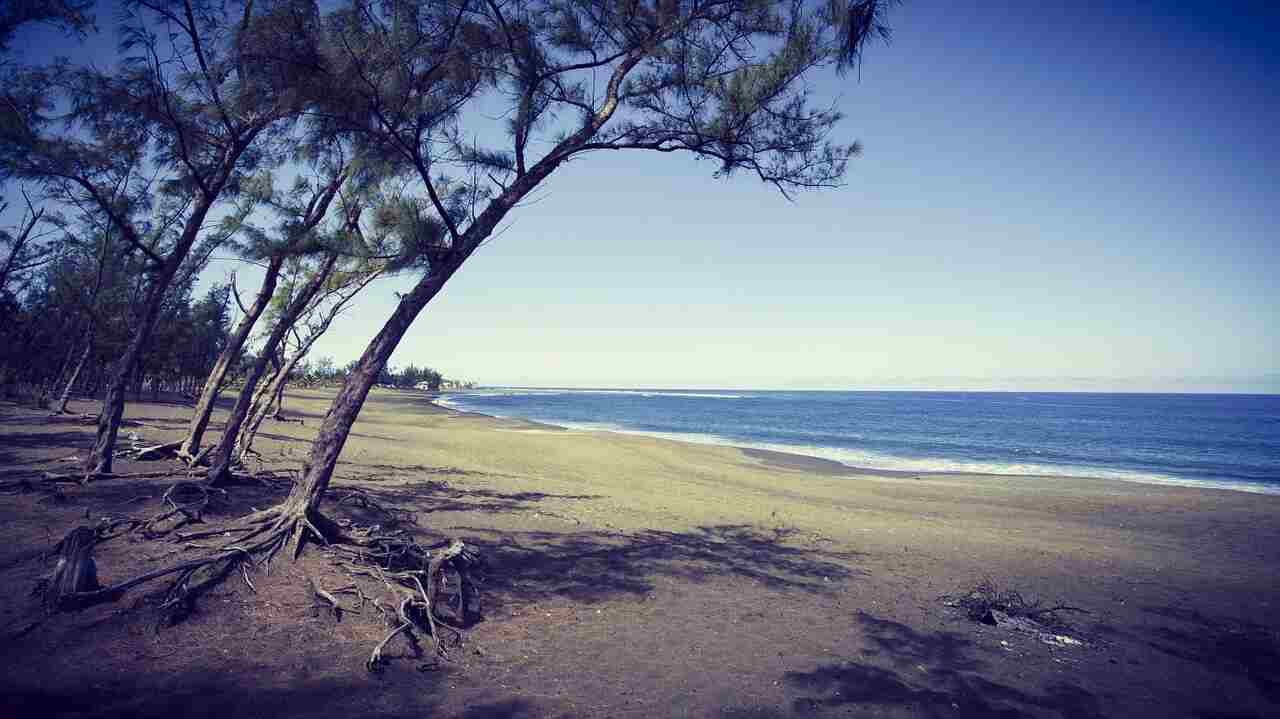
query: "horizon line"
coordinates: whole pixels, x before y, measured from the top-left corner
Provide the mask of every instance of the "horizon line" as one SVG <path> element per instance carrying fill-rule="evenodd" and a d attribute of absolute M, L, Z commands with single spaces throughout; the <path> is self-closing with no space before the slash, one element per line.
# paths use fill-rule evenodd
<path fill-rule="evenodd" d="M 686 391 L 693 392 L 892 392 L 983 393 L 1036 394 L 1122 394 L 1145 395 L 1213 395 L 1280 396 L 1280 389 L 1246 389 L 1225 387 L 1170 389 L 1071 388 L 1020 388 L 998 387 L 911 386 L 892 385 L 876 386 L 816 387 L 794 386 L 787 387 L 765 386 L 653 385 L 553 385 L 527 384 L 492 384 L 478 383 L 473 389 L 557 390 L 582 391 L 619 391 L 652 392 Z"/>

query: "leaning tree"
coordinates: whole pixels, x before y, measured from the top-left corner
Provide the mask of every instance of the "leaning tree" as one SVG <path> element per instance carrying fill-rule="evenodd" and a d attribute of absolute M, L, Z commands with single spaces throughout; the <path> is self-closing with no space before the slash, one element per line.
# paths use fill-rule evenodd
<path fill-rule="evenodd" d="M 834 143 L 828 139 L 842 115 L 834 109 L 813 106 L 805 79 L 824 69 L 842 71 L 859 62 L 868 41 L 889 35 L 883 16 L 890 0 L 450 0 L 441 3 L 357 1 L 327 17 L 323 47 L 327 72 L 356 80 L 312 109 L 318 126 L 359 139 L 365 153 L 384 157 L 413 173 L 422 193 L 417 200 L 386 208 L 401 232 L 421 247 L 428 266 L 363 352 L 328 410 L 288 500 L 269 512 L 296 548 L 309 533 L 326 542 L 333 527 L 318 512 L 340 453 L 370 389 L 414 319 L 518 205 L 565 163 L 602 151 L 685 153 L 716 161 L 718 178 L 746 172 L 782 191 L 837 187 L 860 145 Z M 503 102 L 508 120 L 505 143 L 485 146 L 466 127 L 481 103 Z"/>
<path fill-rule="evenodd" d="M 309 97 L 307 130 L 321 137 L 344 137 L 363 160 L 395 166 L 413 178 L 418 195 L 378 206 L 372 223 L 396 234 L 414 253 L 422 273 L 352 367 L 322 422 L 300 476 L 283 502 L 223 526 L 186 537 L 232 537 L 214 552 L 97 590 L 73 592 L 62 599 L 81 602 L 111 598 L 142 582 L 177 574 L 171 593 L 181 595 L 194 572 L 213 567 L 225 568 L 286 548 L 296 557 L 309 537 L 334 546 L 377 545 L 380 556 L 403 556 L 408 548 L 392 539 L 349 531 L 319 512 L 335 465 L 367 394 L 415 318 L 518 205 L 567 162 L 605 151 L 684 153 L 716 161 L 719 178 L 746 172 L 782 191 L 837 187 L 859 146 L 829 140 L 841 114 L 812 104 L 805 79 L 820 71 L 844 69 L 857 62 L 867 41 L 888 32 L 882 22 L 885 0 L 355 0 L 342 4 L 313 26 L 314 41 L 298 40 L 316 51 L 310 85 L 328 88 Z M 507 131 L 498 145 L 467 127 L 496 104 L 506 104 Z M 429 557 L 433 570 L 466 552 L 457 542 Z M 400 630 L 415 625 L 411 596 L 399 608 Z M 421 591 L 426 623 L 432 622 L 430 585 Z"/>
<path fill-rule="evenodd" d="M 202 458 L 201 443 L 213 413 L 214 405 L 226 381 L 228 372 L 240 358 L 255 326 L 275 296 L 280 276 L 288 260 L 325 249 L 316 245 L 314 233 L 328 215 L 330 205 L 351 174 L 347 161 L 337 149 L 314 157 L 314 177 L 299 175 L 288 190 L 274 188 L 271 175 L 263 175 L 248 183 L 248 190 L 258 206 L 269 211 L 275 221 L 273 227 L 265 229 L 252 222 L 240 223 L 237 227 L 238 239 L 232 243 L 235 251 L 248 261 L 264 264 L 264 275 L 254 299 L 247 306 L 240 302 L 242 314 L 225 347 L 205 379 L 188 426 L 187 433 L 176 449 L 179 457 L 195 465 Z M 246 391 L 251 394 L 256 377 L 251 373 L 252 382 L 246 383 Z"/>
<path fill-rule="evenodd" d="M 323 290 L 317 293 L 311 303 L 287 331 L 286 342 L 279 347 L 279 357 L 272 375 L 263 382 L 255 393 L 247 415 L 234 442 L 232 461 L 243 463 L 252 451 L 252 446 L 261 425 L 269 415 L 282 421 L 283 392 L 294 372 L 305 359 L 313 346 L 329 329 L 334 321 L 370 283 L 396 270 L 394 263 L 386 258 L 359 257 L 348 261 L 349 267 L 338 269 L 330 275 Z"/>

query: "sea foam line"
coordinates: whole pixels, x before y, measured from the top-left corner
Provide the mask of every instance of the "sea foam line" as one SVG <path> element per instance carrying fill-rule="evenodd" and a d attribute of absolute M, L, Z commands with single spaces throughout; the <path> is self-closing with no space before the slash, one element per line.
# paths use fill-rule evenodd
<path fill-rule="evenodd" d="M 824 446 L 754 442 L 710 434 L 638 430 L 610 423 L 590 422 L 570 422 L 552 418 L 524 417 L 530 420 L 580 431 L 599 431 L 648 437 L 688 443 L 765 450 L 829 460 L 856 469 L 878 471 L 1017 476 L 1036 476 L 1115 480 L 1151 484 L 1223 489 L 1263 494 L 1280 494 L 1280 485 L 1242 480 L 1219 480 L 1178 477 L 1172 475 L 1083 466 L 1009 462 L 979 462 L 941 458 L 908 458 L 855 449 Z M 443 398 L 436 401 L 442 405 L 467 411 L 465 404 Z"/>
<path fill-rule="evenodd" d="M 484 390 L 469 390 L 467 395 L 481 397 L 549 396 L 562 395 L 617 395 L 647 397 L 674 397 L 720 399 L 744 399 L 746 395 L 717 392 L 708 392 L 648 390 L 598 389 L 563 389 L 541 388 L 496 388 Z"/>

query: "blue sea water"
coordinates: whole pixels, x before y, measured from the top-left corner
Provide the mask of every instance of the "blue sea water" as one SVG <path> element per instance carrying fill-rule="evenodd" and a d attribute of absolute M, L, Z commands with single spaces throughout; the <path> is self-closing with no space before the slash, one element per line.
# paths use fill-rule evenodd
<path fill-rule="evenodd" d="M 1077 476 L 1206 486 L 1280 494 L 1280 395 L 1138 394 L 979 392 L 856 392 L 604 390 L 502 388 L 448 393 L 439 401 L 448 407 L 497 416 L 523 418 L 572 428 L 629 432 L 689 441 L 776 450 L 834 460 L 853 467 L 879 470 Z"/>

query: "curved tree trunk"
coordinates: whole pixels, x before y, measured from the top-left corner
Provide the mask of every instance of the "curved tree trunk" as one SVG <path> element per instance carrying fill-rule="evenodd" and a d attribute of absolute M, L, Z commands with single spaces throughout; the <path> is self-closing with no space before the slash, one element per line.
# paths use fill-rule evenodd
<path fill-rule="evenodd" d="M 362 405 L 397 345 L 426 304 L 434 298 L 461 264 L 461 260 L 455 260 L 442 268 L 442 272 L 425 275 L 410 293 L 402 297 L 395 311 L 369 345 L 346 380 L 323 420 L 300 477 L 282 506 L 282 511 L 287 515 L 315 518 L 339 457 Z"/>
<path fill-rule="evenodd" d="M 268 265 L 266 275 L 253 303 L 239 322 L 226 347 L 220 355 L 205 382 L 188 428 L 188 433 L 178 450 L 178 456 L 191 460 L 199 453 L 202 438 L 210 420 L 213 408 L 231 365 L 239 356 L 254 326 L 273 296 L 284 259 L 283 255 L 272 257 Z"/>
<path fill-rule="evenodd" d="M 247 417 L 254 393 L 268 361 L 269 356 L 273 355 L 286 334 L 311 301 L 321 289 L 336 265 L 338 257 L 337 253 L 330 253 L 319 270 L 298 296 L 293 299 L 279 317 L 259 356 L 250 370 L 230 416 L 227 421 L 217 448 L 213 451 L 207 478 L 210 483 L 217 483 L 229 477 L 233 458 L 233 450 L 241 427 Z"/>
<path fill-rule="evenodd" d="M 107 388 L 102 410 L 99 416 L 97 436 L 94 445 L 86 461 L 87 474 L 109 474 L 112 469 L 112 457 L 125 405 L 125 393 L 138 368 L 138 364 L 161 311 L 165 294 L 184 257 L 195 239 L 199 224 L 197 223 L 189 228 L 159 274 L 153 281 L 146 298 L 142 315 L 132 338 L 114 369 L 114 374 Z"/>
<path fill-rule="evenodd" d="M 464 234 L 454 237 L 453 249 L 439 260 L 439 270 L 434 267 L 401 299 L 394 312 L 368 346 L 347 378 L 324 418 L 303 467 L 302 475 L 294 484 L 288 497 L 279 509 L 286 515 L 305 518 L 319 526 L 325 522 L 318 511 L 339 457 L 365 399 L 400 341 L 420 312 L 440 291 L 467 259 L 493 231 L 501 220 L 529 193 L 561 164 L 563 157 L 547 157 L 510 185 L 481 212 Z M 598 120 L 562 143 L 584 142 L 603 124 L 604 120 Z M 301 547 L 294 547 L 295 556 Z"/>
<path fill-rule="evenodd" d="M 289 373 L 287 372 L 278 378 L 281 380 L 271 393 L 272 402 L 274 405 L 274 409 L 271 413 L 272 418 L 278 421 L 282 421 L 285 419 L 283 415 L 283 392 L 288 380 Z M 290 373 L 297 361 L 290 364 Z M 269 403 L 268 407 L 272 406 Z"/>
<path fill-rule="evenodd" d="M 217 171 L 202 184 L 176 242 L 161 264 L 147 291 L 143 309 L 133 336 L 114 369 L 114 374 L 106 390 L 94 446 L 87 457 L 85 468 L 88 476 L 111 473 L 112 457 L 123 413 L 128 382 L 143 353 L 161 311 L 165 295 L 197 239 L 209 213 L 244 153 L 254 142 L 256 138 L 273 120 L 268 120 L 235 134 L 223 148 Z M 135 229 L 127 223 L 116 223 L 133 245 L 143 246 Z"/>

